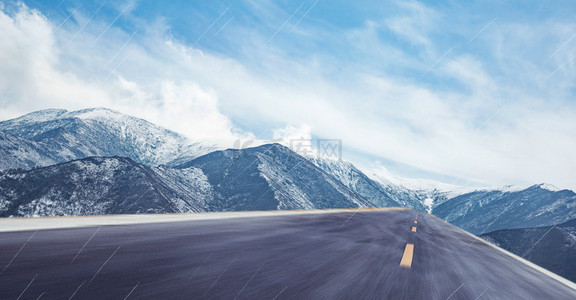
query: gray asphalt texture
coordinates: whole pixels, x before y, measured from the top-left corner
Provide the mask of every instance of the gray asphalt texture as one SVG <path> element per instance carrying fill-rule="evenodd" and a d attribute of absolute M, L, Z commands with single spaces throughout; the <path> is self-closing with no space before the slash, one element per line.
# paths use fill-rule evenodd
<path fill-rule="evenodd" d="M 96 227 L 0 233 L 0 299 L 383 299 L 576 299 L 576 291 L 548 276 L 476 240 L 457 228 L 429 215 L 409 210 L 386 211 L 350 211 L 335 213 L 280 216 Z M 407 243 L 414 243 L 414 255 L 411 268 L 398 267 Z M 418 215 L 417 232 L 410 232 L 416 215 Z"/>

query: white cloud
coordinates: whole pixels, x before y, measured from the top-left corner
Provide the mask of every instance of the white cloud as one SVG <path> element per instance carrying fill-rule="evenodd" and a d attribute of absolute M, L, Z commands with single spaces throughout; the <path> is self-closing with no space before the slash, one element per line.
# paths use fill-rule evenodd
<path fill-rule="evenodd" d="M 400 16 L 389 18 L 386 22 L 391 31 L 412 43 L 425 46 L 429 46 L 431 43 L 428 35 L 431 30 L 432 32 L 434 21 L 438 16 L 437 12 L 416 1 L 409 1 L 405 2 L 397 2 L 396 5 L 404 11 L 407 12 Z"/>
<path fill-rule="evenodd" d="M 43 108 L 52 103 L 67 106 L 71 104 L 71 99 L 82 99 L 88 102 L 96 102 L 106 98 L 106 93 L 89 85 L 79 81 L 77 77 L 72 74 L 57 70 L 58 58 L 58 52 L 54 45 L 55 41 L 52 26 L 47 19 L 38 12 L 27 8 L 22 5 L 16 14 L 12 17 L 0 11 L 0 31 L 2 35 L 0 42 L 0 98 L 4 117 L 16 113 Z"/>
<path fill-rule="evenodd" d="M 312 144 L 312 137 L 311 130 L 310 126 L 305 125 L 297 126 L 291 125 L 273 130 L 273 139 L 282 144 L 288 147 L 292 150 L 303 155 L 313 155 L 315 152 L 314 146 Z"/>
<path fill-rule="evenodd" d="M 487 98 L 491 98 L 488 93 L 497 89 L 497 87 L 493 81 L 492 77 L 485 71 L 480 61 L 479 61 L 473 57 L 467 56 L 459 56 L 452 59 L 447 59 L 446 63 L 441 67 L 444 74 L 452 77 L 471 89 L 474 94 L 478 95 L 480 94 L 488 96 Z"/>
<path fill-rule="evenodd" d="M 0 118 L 14 117 L 33 110 L 50 107 L 78 108 L 96 106 L 105 106 L 141 117 L 196 138 L 234 139 L 254 139 L 254 135 L 237 131 L 232 120 L 285 139 L 316 137 L 341 139 L 346 150 L 394 161 L 427 171 L 490 184 L 519 184 L 543 182 L 574 188 L 576 114 L 572 105 L 564 103 L 573 87 L 573 66 L 569 63 L 560 72 L 562 77 L 536 84 L 538 75 L 552 72 L 567 53 L 558 53 L 550 62 L 553 66 L 539 65 L 538 60 L 515 52 L 521 44 L 525 49 L 529 40 L 510 29 L 504 30 L 495 23 L 493 33 L 486 31 L 475 40 L 487 45 L 483 49 L 495 62 L 487 64 L 486 59 L 460 49 L 439 61 L 432 75 L 436 81 L 434 85 L 420 78 L 412 79 L 395 75 L 393 70 L 372 70 L 370 65 L 355 66 L 356 61 L 347 62 L 323 55 L 295 57 L 262 42 L 266 37 L 243 35 L 239 45 L 250 59 L 241 61 L 185 45 L 166 34 L 166 24 L 153 23 L 129 39 L 134 34 L 112 27 L 93 47 L 89 47 L 108 25 L 95 20 L 86 26 L 81 34 L 75 35 L 85 21 L 55 30 L 55 26 L 41 14 L 23 7 L 15 14 L 0 12 Z M 402 65 L 425 70 L 431 66 L 407 55 L 399 48 L 380 39 L 377 30 L 385 30 L 376 23 L 366 22 L 361 27 L 334 34 L 352 47 L 366 48 L 371 57 L 391 55 L 402 60 Z M 412 1 L 407 9 L 412 15 L 388 22 L 393 31 L 413 40 L 414 44 L 433 54 L 439 49 L 430 34 L 436 18 L 434 10 Z M 568 38 L 564 33 L 551 48 L 558 46 Z M 302 27 L 297 33 L 312 38 Z M 541 27 L 539 37 L 550 33 Z M 386 51 L 369 50 L 385 45 Z M 451 82 L 450 89 L 443 85 L 443 80 Z M 542 40 L 534 39 L 534 45 L 541 44 Z M 240 27 L 235 33 L 247 31 Z"/>
<path fill-rule="evenodd" d="M 280 139 L 288 141 L 291 140 L 312 140 L 311 130 L 310 126 L 304 125 L 298 126 L 288 125 L 287 127 L 275 129 L 273 132 L 273 139 Z"/>
<path fill-rule="evenodd" d="M 12 16 L 0 11 L 0 49 L 0 103 L 2 110 L 0 116 L 4 119 L 17 116 L 31 111 L 52 107 L 71 109 L 104 106 L 141 117 L 197 139 L 231 140 L 239 137 L 229 119 L 219 112 L 216 92 L 201 87 L 192 80 L 185 80 L 177 82 L 174 78 L 147 76 L 131 80 L 122 76 L 123 63 L 127 63 L 129 71 L 137 72 L 139 68 L 138 64 L 148 61 L 157 64 L 162 63 L 136 44 L 129 44 L 124 52 L 109 53 L 110 46 L 126 44 L 122 41 L 118 44 L 118 38 L 126 38 L 125 34 L 115 29 L 110 30 L 112 38 L 106 37 L 96 49 L 86 49 L 86 45 L 99 35 L 87 32 L 68 48 L 63 48 L 77 32 L 64 30 L 54 33 L 55 26 L 39 12 L 22 5 Z M 69 65 L 76 63 L 80 61 L 80 65 Z"/>

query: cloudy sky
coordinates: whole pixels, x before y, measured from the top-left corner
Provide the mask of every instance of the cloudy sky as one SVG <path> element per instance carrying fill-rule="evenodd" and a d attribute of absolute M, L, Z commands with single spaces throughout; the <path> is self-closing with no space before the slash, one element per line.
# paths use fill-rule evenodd
<path fill-rule="evenodd" d="M 138 116 L 194 138 L 228 140 L 240 139 L 309 138 L 341 139 L 345 158 L 365 168 L 381 168 L 402 176 L 431 178 L 460 184 L 489 185 L 547 183 L 576 190 L 576 7 L 570 1 L 437 1 L 433 4 L 413 1 L 357 1 L 323 0 L 280 1 L 254 0 L 222 1 L 106 1 L 47 1 L 0 1 L 0 120 L 45 108 L 76 109 L 101 106 Z"/>

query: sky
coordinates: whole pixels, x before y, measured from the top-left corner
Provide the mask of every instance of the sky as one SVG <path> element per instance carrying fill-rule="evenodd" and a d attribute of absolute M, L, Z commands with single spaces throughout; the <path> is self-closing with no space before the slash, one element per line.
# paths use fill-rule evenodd
<path fill-rule="evenodd" d="M 91 107 L 106 107 L 143 118 L 196 139 L 227 141 L 314 139 L 340 140 L 345 158 L 364 168 L 406 177 L 425 178 L 466 185 L 526 185 L 545 182 L 564 188 L 576 189 L 576 8 L 570 1 L 436 1 L 432 3 L 412 1 L 366 1 L 316 0 L 160 1 L 142 0 L 106 1 L 0 1 L 0 120 L 9 119 L 38 109 L 61 108 L 72 110 Z"/>

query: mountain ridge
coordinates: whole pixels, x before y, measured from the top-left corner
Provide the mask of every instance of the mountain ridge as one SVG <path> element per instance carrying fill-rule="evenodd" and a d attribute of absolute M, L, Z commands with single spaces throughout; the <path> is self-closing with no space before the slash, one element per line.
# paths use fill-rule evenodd
<path fill-rule="evenodd" d="M 34 112 L 0 123 L 0 170 L 4 177 L 7 169 L 35 170 L 40 167 L 51 166 L 91 157 L 129 157 L 133 163 L 124 162 L 137 172 L 150 175 L 140 184 L 154 186 L 171 196 L 158 199 L 195 199 L 190 203 L 181 205 L 180 209 L 209 211 L 247 209 L 292 209 L 374 206 L 378 207 L 401 206 L 433 213 L 449 222 L 477 234 L 501 228 L 515 228 L 555 224 L 576 216 L 573 191 L 563 190 L 547 184 L 538 184 L 530 187 L 508 186 L 497 188 L 479 188 L 455 186 L 427 180 L 403 179 L 357 168 L 352 162 L 314 157 L 303 157 L 280 144 L 268 144 L 246 149 L 221 149 L 217 147 L 193 142 L 182 135 L 155 125 L 147 121 L 104 108 L 91 108 L 74 111 L 51 109 Z"/>
<path fill-rule="evenodd" d="M 148 213 L 173 213 L 186 212 L 333 208 L 349 208 L 373 206 L 370 202 L 350 190 L 307 160 L 282 145 L 265 145 L 251 149 L 218 151 L 202 156 L 176 168 L 164 166 L 149 167 L 126 157 L 89 157 L 30 170 L 13 170 L 0 172 L 0 216 L 6 217 Z M 217 155 L 224 159 L 213 159 Z"/>
<path fill-rule="evenodd" d="M 0 122 L 0 131 L 25 140 L 33 144 L 47 156 L 52 156 L 52 160 L 44 161 L 40 159 L 34 163 L 20 164 L 20 167 L 49 165 L 54 162 L 63 162 L 91 156 L 120 156 L 129 157 L 138 162 L 150 165 L 166 164 L 183 156 L 192 157 L 197 157 L 215 150 L 216 146 L 195 142 L 182 135 L 151 123 L 145 120 L 127 115 L 105 108 L 93 108 L 74 111 L 68 111 L 60 109 L 51 109 L 33 112 L 17 118 Z M 5 166 L 10 164 L 0 160 L 0 166 Z"/>
<path fill-rule="evenodd" d="M 433 213 L 439 217 L 457 226 L 476 234 L 480 234 L 501 229 L 524 228 L 559 224 L 576 217 L 576 192 L 569 190 L 549 190 L 547 184 L 537 184 L 519 191 L 479 190 L 450 199 L 434 209 Z"/>

